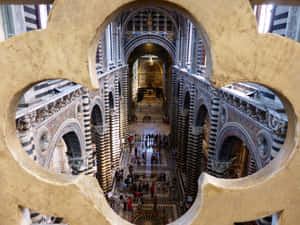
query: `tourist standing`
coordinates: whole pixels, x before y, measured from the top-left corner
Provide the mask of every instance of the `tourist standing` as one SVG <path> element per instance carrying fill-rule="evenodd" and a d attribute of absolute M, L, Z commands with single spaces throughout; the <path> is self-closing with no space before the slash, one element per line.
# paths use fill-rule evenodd
<path fill-rule="evenodd" d="M 117 213 L 119 213 L 120 205 L 120 200 L 118 196 L 116 195 L 114 195 L 114 197 L 113 195 L 114 201 L 115 205 L 114 203 L 115 207 L 114 208 Z"/>
<path fill-rule="evenodd" d="M 126 211 L 127 209 L 127 198 L 125 195 L 123 203 L 123 210 Z"/>
<path fill-rule="evenodd" d="M 128 139 L 130 150 L 130 154 L 132 150 L 132 137 L 130 136 L 129 135 Z"/>
<path fill-rule="evenodd" d="M 132 211 L 133 209 L 132 205 L 132 201 L 131 197 L 129 197 L 127 203 L 127 205 L 128 211 Z"/>
<path fill-rule="evenodd" d="M 135 147 L 135 157 L 137 157 L 137 151 L 138 153 L 137 148 L 137 147 Z"/>
<path fill-rule="evenodd" d="M 155 187 L 153 183 L 150 188 L 151 196 L 152 199 L 154 197 Z"/>
<path fill-rule="evenodd" d="M 120 195 L 120 205 L 124 203 L 124 200 L 123 195 Z M 120 206 L 120 208 L 121 208 L 121 207 Z"/>

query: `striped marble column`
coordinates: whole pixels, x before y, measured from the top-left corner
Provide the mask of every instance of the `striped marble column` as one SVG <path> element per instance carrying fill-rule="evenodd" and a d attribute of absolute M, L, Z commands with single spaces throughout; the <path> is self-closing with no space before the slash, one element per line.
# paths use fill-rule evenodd
<path fill-rule="evenodd" d="M 53 224 L 49 221 L 52 221 L 53 217 L 52 216 L 44 215 L 43 215 L 39 213 L 34 212 L 29 209 L 25 209 L 28 210 L 30 213 L 30 217 L 31 223 L 32 225 L 37 224 L 47 224 L 51 225 Z"/>
<path fill-rule="evenodd" d="M 185 163 L 183 159 L 183 152 L 181 146 L 183 145 L 181 144 L 184 133 L 183 128 L 184 130 L 184 119 L 185 117 L 183 107 L 184 96 L 183 95 L 183 80 L 181 77 L 181 79 L 179 82 L 179 91 L 177 103 L 177 112 L 176 119 L 177 123 L 176 136 L 175 140 L 177 141 L 177 146 L 178 146 L 176 158 L 176 165 L 178 169 L 183 169 Z"/>
<path fill-rule="evenodd" d="M 96 69 L 97 73 L 103 73 L 105 70 L 104 55 L 103 42 L 103 38 L 99 41 L 97 50 L 96 55 Z"/>
<path fill-rule="evenodd" d="M 218 129 L 219 113 L 220 98 L 217 95 L 217 93 L 213 93 L 212 100 L 211 111 L 210 130 L 209 140 L 208 149 L 208 166 L 207 170 L 209 174 L 215 176 L 219 177 L 223 177 L 224 174 L 218 174 L 214 167 L 215 158 L 216 144 L 217 133 Z"/>
<path fill-rule="evenodd" d="M 171 87 L 171 91 L 172 93 L 171 98 L 171 102 L 170 106 L 169 111 L 171 126 L 171 132 L 172 148 L 173 146 L 174 148 L 173 143 L 175 143 L 175 139 L 177 126 L 176 114 L 177 92 L 177 79 L 176 81 L 177 73 L 177 69 L 173 67 L 172 70 Z"/>
<path fill-rule="evenodd" d="M 26 115 L 25 118 L 20 120 L 21 125 L 18 128 L 18 135 L 22 146 L 25 151 L 29 157 L 33 160 L 37 162 L 36 147 L 35 149 L 34 139 L 31 121 L 29 115 Z M 27 210 L 30 215 L 30 219 L 32 223 L 34 223 L 38 224 L 43 222 L 47 222 L 47 219 L 49 219 L 49 216 L 46 216 L 39 213 L 33 212 L 29 209 L 25 209 L 23 210 Z"/>
<path fill-rule="evenodd" d="M 124 139 L 126 146 L 128 143 L 127 144 L 128 130 L 128 67 L 124 67 L 122 70 L 121 79 L 121 91 L 122 95 L 121 106 L 121 138 Z"/>
<path fill-rule="evenodd" d="M 122 85 L 122 81 L 123 67 L 122 69 L 118 71 L 119 83 L 119 91 L 120 89 L 119 97 L 120 101 L 119 103 L 120 107 L 119 108 L 120 112 L 119 121 L 120 119 L 119 126 L 120 124 L 119 128 L 120 144 L 121 142 L 120 146 L 122 150 L 123 149 L 122 142 L 123 137 L 124 139 L 124 134 L 123 125 L 124 117 L 123 100 L 124 100 L 123 97 Z"/>
<path fill-rule="evenodd" d="M 203 146 L 204 133 L 204 129 L 203 125 L 198 127 L 194 127 L 193 130 L 193 137 L 192 141 L 193 155 L 191 173 L 191 185 L 190 189 L 192 197 L 196 197 L 198 189 L 198 179 L 202 171 L 203 165 L 202 165 L 204 157 Z"/>
<path fill-rule="evenodd" d="M 117 168 L 119 166 L 120 160 L 120 135 L 119 137 L 120 131 L 120 107 L 119 88 L 119 80 L 117 76 L 116 75 L 114 82 L 114 108 L 112 112 L 111 110 L 112 125 L 111 130 L 112 128 L 112 162 L 114 166 L 114 168 Z"/>
<path fill-rule="evenodd" d="M 34 139 L 31 122 L 30 118 L 26 114 L 25 118 L 21 119 L 20 121 L 20 125 L 18 131 L 18 135 L 22 146 L 24 150 L 27 154 L 32 160 L 36 161 L 37 159 L 35 148 Z"/>
<path fill-rule="evenodd" d="M 97 126 L 97 128 L 95 127 L 94 126 L 92 131 L 95 138 L 96 151 L 97 163 L 97 178 L 100 185 L 104 192 L 105 193 L 109 192 L 111 183 L 110 184 L 111 178 L 111 156 L 110 151 L 105 151 L 105 145 L 104 138 L 105 140 L 104 131 L 104 127 L 102 126 Z"/>
<path fill-rule="evenodd" d="M 274 133 L 272 136 L 272 144 L 271 153 L 270 160 L 273 160 L 279 152 L 281 148 L 284 143 L 285 138 Z"/>
<path fill-rule="evenodd" d="M 106 185 L 104 189 L 105 192 L 109 192 L 111 190 L 112 186 L 112 175 L 111 171 L 112 159 L 112 154 L 111 135 L 111 115 L 110 108 L 108 82 L 107 78 L 105 78 L 104 85 L 104 100 L 105 120 L 105 126 L 103 130 L 103 150 L 106 157 L 107 162 L 109 162 L 109 166 L 108 164 L 105 169 L 106 173 L 106 178 L 105 176 L 106 181 Z"/>
<path fill-rule="evenodd" d="M 258 170 L 257 167 L 257 163 L 256 165 L 255 159 L 251 153 L 250 160 L 250 161 L 248 165 L 248 175 L 250 175 L 254 173 Z"/>
<path fill-rule="evenodd" d="M 119 117 L 119 130 L 120 146 L 122 150 L 124 146 L 122 145 L 122 140 L 125 140 L 125 135 L 124 122 L 125 118 L 124 111 L 124 105 L 123 100 L 124 102 L 123 93 L 124 95 L 122 88 L 122 81 L 123 67 L 119 72 L 118 77 L 119 75 L 119 88 L 120 92 L 119 99 L 120 99 L 119 106 L 119 112 L 120 110 Z"/>
<path fill-rule="evenodd" d="M 201 66 L 204 66 L 205 64 L 205 50 L 202 39 L 200 38 L 198 39 L 197 48 L 197 63 L 196 72 L 201 74 L 202 73 L 203 73 Z"/>
<path fill-rule="evenodd" d="M 181 126 L 179 130 L 179 142 L 178 147 L 179 145 L 180 159 L 180 165 L 182 172 L 186 173 L 186 160 L 187 154 L 186 150 L 187 144 L 188 135 L 189 123 L 189 113 L 190 113 L 189 109 L 184 109 L 182 110 L 181 111 L 181 117 L 180 122 L 181 120 Z"/>
<path fill-rule="evenodd" d="M 187 67 L 186 63 L 187 64 L 188 45 L 188 36 L 187 38 L 188 32 L 188 22 L 185 20 L 183 24 L 182 41 L 182 66 L 180 67 L 185 68 Z"/>
<path fill-rule="evenodd" d="M 30 216 L 31 220 L 32 223 L 35 224 L 40 224 L 46 222 L 46 216 L 42 215 L 39 213 L 31 212 Z"/>
<path fill-rule="evenodd" d="M 203 143 L 202 142 L 203 136 L 203 129 L 200 128 L 202 127 L 196 127 L 194 126 L 196 118 L 195 99 L 196 92 L 195 87 L 193 84 L 190 92 L 191 94 L 190 105 L 189 126 L 188 135 L 187 150 L 186 148 L 187 154 L 186 160 L 187 172 L 187 188 L 186 192 L 188 196 L 189 195 L 195 196 L 195 191 L 198 190 L 194 187 L 197 183 L 198 176 L 197 169 L 201 168 L 201 154 L 198 153 L 200 153 L 202 149 L 199 149 L 199 142 Z M 199 140 L 199 139 L 201 135 L 202 139 Z"/>
<path fill-rule="evenodd" d="M 188 109 L 184 109 L 184 126 L 181 144 L 181 148 L 183 153 L 183 160 L 184 162 L 183 169 L 186 173 L 188 176 L 188 171 L 190 168 L 190 163 L 186 163 L 190 158 L 191 160 L 191 146 L 189 146 L 191 139 L 193 124 L 193 123 L 195 119 L 195 85 L 193 84 L 189 90 L 190 96 L 190 101 Z"/>
<path fill-rule="evenodd" d="M 191 73 L 196 74 L 197 74 L 198 61 L 199 51 L 198 52 L 199 44 L 199 39 L 201 39 L 200 34 L 195 27 L 194 33 L 194 37 L 192 55 L 192 60 Z"/>
<path fill-rule="evenodd" d="M 83 90 L 82 100 L 83 110 L 83 118 L 84 132 L 85 140 L 86 152 L 88 159 L 88 168 L 82 173 L 85 175 L 94 176 L 96 170 L 94 166 L 94 162 L 95 160 L 92 148 L 92 142 L 91 129 L 90 122 L 91 118 L 90 111 L 90 106 L 89 93 L 87 89 L 85 87 Z"/>

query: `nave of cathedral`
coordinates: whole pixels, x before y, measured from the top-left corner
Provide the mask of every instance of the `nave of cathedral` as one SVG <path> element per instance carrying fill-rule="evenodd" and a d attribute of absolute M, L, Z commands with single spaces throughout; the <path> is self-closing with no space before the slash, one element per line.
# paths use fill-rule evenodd
<path fill-rule="evenodd" d="M 116 174 L 116 183 L 109 199 L 113 209 L 120 215 L 135 224 L 165 224 L 175 220 L 183 213 L 179 209 L 177 203 L 180 199 L 180 190 L 173 169 L 175 165 L 175 156 L 169 147 L 168 141 L 170 132 L 169 124 L 163 122 L 163 115 L 161 109 L 162 105 L 158 103 L 159 99 L 149 93 L 138 105 L 136 114 L 137 119 L 129 124 L 130 142 L 128 152 L 125 153 L 124 160 Z M 151 120 L 142 120 L 150 116 L 143 114 L 143 107 L 147 107 L 147 113 L 151 112 Z M 124 202 L 132 201 L 132 208 L 128 205 L 124 209 Z"/>
<path fill-rule="evenodd" d="M 280 185 L 272 183 L 275 175 L 292 154 L 291 149 L 297 146 L 292 136 L 297 134 L 296 129 L 297 121 L 291 106 L 294 100 L 285 96 L 293 87 L 278 90 L 276 78 L 267 84 L 259 80 L 282 74 L 287 63 L 262 63 L 269 58 L 252 51 L 253 43 L 263 48 L 259 36 L 275 38 L 279 35 L 295 40 L 285 43 L 289 46 L 300 40 L 300 7 L 285 5 L 261 5 L 258 1 L 238 0 L 240 5 L 222 3 L 218 0 L 217 9 L 203 0 L 194 5 L 199 12 L 176 0 L 172 3 L 152 1 L 123 3 L 110 13 L 117 1 L 112 1 L 110 7 L 105 8 L 96 0 L 89 3 L 56 1 L 52 6 L 52 0 L 24 0 L 15 5 L 1 5 L 1 38 L 7 40 L 2 43 L 3 54 L 9 54 L 0 65 L 4 75 L 16 70 L 23 76 L 4 76 L 3 83 L 9 80 L 7 87 L 14 87 L 18 94 L 3 87 L 7 96 L 2 98 L 3 108 L 9 105 L 10 113 L 3 110 L 3 121 L 14 121 L 3 126 L 14 130 L 1 134 L 5 139 L 3 146 L 6 170 L 0 170 L 0 176 L 4 182 L 0 189 L 0 199 L 9 199 L 0 214 L 0 225 L 75 225 L 120 224 L 155 225 L 176 224 L 231 225 L 278 225 L 285 221 L 284 211 L 273 195 L 278 195 L 286 208 L 297 205 L 297 198 L 291 202 L 287 192 L 281 192 Z M 7 66 L 17 54 L 21 55 L 23 67 Z M 211 20 L 202 19 L 214 14 L 223 19 Z M 18 44 L 17 40 L 28 37 L 26 45 Z M 247 19 L 236 22 L 235 14 Z M 270 36 L 257 34 L 257 30 L 262 33 L 269 32 Z M 259 68 L 269 68 L 263 73 L 259 73 Z M 293 183 L 281 189 L 294 187 Z M 39 56 L 29 57 L 38 51 Z M 213 11 L 207 14 L 204 8 Z M 295 225 L 285 223 L 279 225 Z"/>

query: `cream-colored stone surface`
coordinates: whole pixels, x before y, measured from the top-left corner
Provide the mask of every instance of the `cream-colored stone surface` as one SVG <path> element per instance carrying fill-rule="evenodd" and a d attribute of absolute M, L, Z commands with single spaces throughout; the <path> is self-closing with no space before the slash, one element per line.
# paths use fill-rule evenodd
<path fill-rule="evenodd" d="M 30 32 L 10 39 L 0 44 L 0 66 L 1 78 L 0 87 L 1 117 L 0 126 L 0 225 L 18 225 L 21 213 L 17 206 L 30 208 L 43 214 L 64 217 L 70 225 L 129 224 L 114 213 L 109 207 L 95 179 L 82 176 L 76 177 L 52 174 L 29 160 L 20 146 L 15 129 L 15 109 L 20 94 L 31 85 L 41 80 L 59 78 L 71 80 L 90 88 L 97 88 L 97 82 L 94 62 L 97 42 L 101 33 L 111 16 L 119 10 L 131 7 L 130 0 L 91 0 L 87 1 L 77 0 L 57 0 L 54 5 L 47 30 Z M 172 0 L 165 2 L 141 0 L 133 4 L 140 5 L 150 4 L 167 5 L 174 8 L 173 3 L 187 12 L 204 28 L 210 42 L 213 65 L 212 81 L 216 87 L 240 81 L 249 81 L 263 84 L 273 89 L 284 98 L 289 117 L 288 137 L 278 157 L 256 174 L 242 179 L 232 180 L 217 179 L 205 174 L 199 179 L 199 194 L 196 202 L 186 214 L 172 224 L 223 225 L 231 225 L 236 221 L 247 221 L 270 215 L 281 211 L 280 225 L 299 225 L 300 215 L 297 211 L 300 206 L 300 162 L 299 129 L 300 101 L 299 96 L 300 74 L 300 44 L 274 35 L 258 35 L 255 19 L 248 0 Z"/>
<path fill-rule="evenodd" d="M 274 3 L 272 4 L 288 5 L 300 5 L 300 1 L 298 0 L 248 0 L 252 3 L 250 4 L 270 4 Z"/>
<path fill-rule="evenodd" d="M 300 0 L 250 0 L 248 1 L 252 4 L 271 4 L 271 3 L 275 4 L 284 5 L 300 5 Z M 0 3 L 3 4 L 51 4 L 55 1 L 53 0 L 0 0 Z"/>
<path fill-rule="evenodd" d="M 0 0 L 0 4 L 51 4 L 55 1 L 53 0 Z"/>

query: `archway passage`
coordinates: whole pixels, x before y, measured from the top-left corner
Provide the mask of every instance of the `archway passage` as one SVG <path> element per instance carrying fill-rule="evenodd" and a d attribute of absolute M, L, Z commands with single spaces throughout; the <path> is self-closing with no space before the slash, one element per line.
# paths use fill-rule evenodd
<path fill-rule="evenodd" d="M 206 106 L 202 105 L 199 109 L 197 114 L 195 126 L 199 129 L 197 133 L 198 136 L 199 134 L 198 142 L 198 146 L 199 150 L 198 154 L 198 158 L 202 162 L 197 174 L 199 178 L 200 174 L 200 173 L 206 171 L 207 168 L 208 154 L 209 137 L 210 133 L 210 120 L 208 112 Z"/>
<path fill-rule="evenodd" d="M 219 157 L 220 161 L 230 162 L 228 169 L 227 168 L 226 178 L 237 178 L 244 177 L 248 175 L 248 169 L 250 161 L 250 153 L 247 147 L 243 142 L 242 140 L 237 137 L 233 136 L 229 136 L 231 137 L 226 138 L 223 144 L 222 143 L 222 148 Z"/>
<path fill-rule="evenodd" d="M 96 155 L 96 159 L 97 169 L 96 177 L 100 185 L 104 192 L 105 193 L 106 193 L 111 190 L 111 154 L 110 150 L 104 147 L 104 126 L 103 115 L 100 107 L 96 104 L 92 109 L 91 116 L 91 126 L 92 142 L 92 146 L 93 150 Z"/>
<path fill-rule="evenodd" d="M 184 110 L 189 110 L 190 104 L 190 98 L 191 100 L 190 94 L 188 91 L 185 95 L 184 102 Z"/>
<path fill-rule="evenodd" d="M 103 118 L 101 110 L 99 106 L 97 105 L 95 105 L 92 110 L 91 117 L 91 125 L 94 126 L 99 126 L 103 125 Z"/>
<path fill-rule="evenodd" d="M 80 142 L 75 132 L 72 131 L 65 134 L 59 139 L 56 146 L 53 151 L 49 166 L 50 170 L 54 172 L 71 174 L 76 175 L 80 173 L 82 168 L 83 162 L 82 155 L 82 151 L 81 147 Z"/>
<path fill-rule="evenodd" d="M 63 138 L 60 138 L 59 142 L 58 142 L 53 151 L 51 160 L 49 166 L 50 171 L 57 173 L 73 174 L 72 173 L 72 169 L 70 164 L 69 166 L 68 152 L 68 148 Z"/>
<path fill-rule="evenodd" d="M 170 98 L 171 82 L 171 67 L 173 63 L 173 59 L 169 52 L 162 45 L 146 42 L 136 47 L 131 53 L 128 59 L 129 109 L 129 115 L 132 120 L 129 124 L 130 139 L 132 150 L 125 153 L 126 165 L 116 171 L 115 180 L 115 187 L 112 195 L 120 197 L 111 201 L 124 203 L 113 209 L 123 213 L 123 217 L 137 224 L 165 224 L 178 218 L 182 212 L 177 212 L 176 204 L 174 203 L 178 198 L 180 190 L 178 190 L 179 184 L 176 177 L 175 171 L 169 169 L 169 165 L 175 164 L 174 157 L 168 146 L 168 137 L 170 130 L 167 118 L 168 112 L 168 103 Z M 128 211 L 124 210 L 124 204 L 125 198 L 132 203 L 132 211 Z M 154 190 L 153 195 L 151 192 L 152 186 Z M 131 204 L 127 202 L 127 208 Z M 128 173 L 126 168 L 130 168 Z"/>
<path fill-rule="evenodd" d="M 191 196 L 195 199 L 198 191 L 198 184 L 197 182 L 201 173 L 206 171 L 207 167 L 208 157 L 208 148 L 210 128 L 209 114 L 205 105 L 201 105 L 198 110 L 196 115 L 196 119 L 193 131 L 190 135 L 192 137 L 188 144 L 187 160 L 186 161 L 188 176 L 187 194 Z"/>
<path fill-rule="evenodd" d="M 201 168 L 201 172 L 206 171 L 207 167 L 208 157 L 209 139 L 210 131 L 210 121 L 208 113 L 205 107 L 205 111 L 203 122 L 203 129 L 202 146 L 202 156 Z"/>
<path fill-rule="evenodd" d="M 166 118 L 168 114 L 168 108 L 167 106 L 170 98 L 171 82 L 170 83 L 171 75 L 171 67 L 173 60 L 168 51 L 164 49 L 161 45 L 150 43 L 144 43 L 135 48 L 131 53 L 128 59 L 129 73 L 129 116 L 133 119 L 143 119 L 145 115 L 147 118 L 151 117 L 149 110 L 150 109 L 149 105 L 157 107 L 151 109 L 158 111 L 162 110 Z M 134 111 L 140 111 L 149 112 L 139 118 L 135 115 Z"/>
<path fill-rule="evenodd" d="M 157 56 L 153 55 L 145 55 L 139 58 L 138 67 L 138 89 L 158 89 L 162 89 L 163 87 L 163 62 Z"/>
<path fill-rule="evenodd" d="M 112 109 L 114 108 L 114 97 L 112 92 L 109 92 L 109 108 Z"/>
<path fill-rule="evenodd" d="M 187 151 L 188 138 L 189 134 L 189 130 L 191 123 L 190 118 L 191 100 L 191 96 L 189 91 L 185 93 L 183 108 L 183 120 L 182 133 L 179 151 L 181 154 L 177 155 L 179 156 L 178 159 L 179 167 L 183 172 L 187 172 L 188 168 L 188 164 L 186 163 L 188 154 Z"/>

